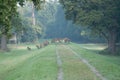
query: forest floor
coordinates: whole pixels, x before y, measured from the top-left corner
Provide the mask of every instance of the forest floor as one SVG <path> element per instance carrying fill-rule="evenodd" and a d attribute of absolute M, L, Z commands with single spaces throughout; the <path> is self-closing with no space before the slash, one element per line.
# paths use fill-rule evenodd
<path fill-rule="evenodd" d="M 103 50 L 106 46 L 102 44 L 79 44 L 71 43 L 67 45 L 60 44 L 62 45 L 55 45 L 53 44 L 48 46 L 41 49 L 38 49 L 34 46 L 36 45 L 8 45 L 11 46 L 11 52 L 1 52 L 0 55 L 0 80 L 120 80 L 120 56 L 115 56 L 103 55 L 99 54 L 99 51 Z M 30 46 L 32 48 L 31 52 L 26 49 L 26 46 Z"/>

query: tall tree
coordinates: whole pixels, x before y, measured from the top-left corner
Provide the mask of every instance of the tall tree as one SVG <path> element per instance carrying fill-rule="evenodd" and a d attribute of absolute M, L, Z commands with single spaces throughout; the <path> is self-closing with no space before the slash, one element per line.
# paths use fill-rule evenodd
<path fill-rule="evenodd" d="M 117 33 L 120 28 L 120 5 L 119 7 L 120 1 L 116 0 L 60 0 L 60 3 L 63 4 L 63 5 L 65 9 L 66 18 L 69 20 L 73 20 L 74 23 L 79 24 L 85 26 L 86 26 L 92 30 L 92 32 L 96 32 L 100 35 L 101 35 L 107 40 L 108 44 L 108 49 L 112 54 L 116 53 L 116 45 L 115 47 L 117 36 L 118 38 Z"/>
<path fill-rule="evenodd" d="M 38 38 L 41 37 L 39 35 L 43 34 L 41 33 L 42 29 L 42 25 L 40 21 L 38 21 L 39 16 L 37 16 L 39 15 L 35 13 L 39 11 L 35 11 L 37 10 L 35 9 L 33 3 L 31 2 L 27 2 L 29 1 L 26 2 L 24 7 L 20 7 L 18 8 L 19 16 L 23 17 L 22 18 L 22 22 L 24 29 L 23 31 L 22 29 L 22 35 L 18 33 L 19 38 L 18 36 L 19 40 L 19 41 L 24 42 L 38 42 Z"/>
<path fill-rule="evenodd" d="M 12 27 L 11 26 L 11 22 L 12 16 L 16 15 L 17 11 L 17 5 L 19 5 L 23 6 L 25 1 L 26 0 L 0 0 L 0 26 L 1 40 L 1 49 L 5 51 L 7 51 L 8 50 L 7 45 L 7 37 L 8 39 L 7 35 L 10 34 L 10 31 Z M 40 4 L 46 1 L 44 0 L 32 0 L 34 4 L 36 9 L 40 9 L 41 5 Z"/>
<path fill-rule="evenodd" d="M 76 28 L 78 27 L 71 22 L 73 21 L 67 21 L 64 16 L 65 16 L 64 11 L 61 5 L 61 4 L 56 3 L 57 5 L 56 4 L 57 11 L 55 12 L 54 10 L 55 14 L 55 16 L 54 14 L 55 19 L 52 23 L 52 25 L 50 22 L 50 24 L 46 26 L 46 30 L 45 34 L 46 32 L 45 38 L 65 38 L 65 37 L 69 38 L 73 41 L 79 41 L 77 40 L 81 38 L 80 42 L 81 40 L 82 42 L 82 38 L 80 34 L 81 30 L 82 29 Z"/>

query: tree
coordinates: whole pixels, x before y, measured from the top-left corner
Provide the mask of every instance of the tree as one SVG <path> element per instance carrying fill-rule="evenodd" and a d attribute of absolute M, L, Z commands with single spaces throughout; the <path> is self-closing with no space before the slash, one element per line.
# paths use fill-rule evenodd
<path fill-rule="evenodd" d="M 58 3 L 57 5 L 58 2 L 49 0 L 49 1 L 44 4 L 44 9 L 41 10 L 36 12 L 36 16 L 37 14 L 36 19 L 38 21 L 42 23 L 40 23 L 42 26 L 42 33 L 41 38 L 43 38 L 47 35 L 48 35 L 46 32 L 47 29 L 52 27 L 50 25 L 54 24 L 56 16 L 55 17 L 57 10 Z M 38 17 L 39 17 L 39 18 L 38 19 Z M 51 30 L 51 32 L 52 32 L 52 31 Z"/>
<path fill-rule="evenodd" d="M 61 5 L 62 4 L 57 4 L 56 2 L 57 6 L 56 4 L 57 11 L 55 12 L 54 10 L 55 14 L 54 16 L 55 18 L 56 19 L 51 22 L 53 23 L 48 23 L 50 24 L 46 25 L 46 29 L 45 34 L 46 32 L 45 38 L 65 38 L 66 37 L 72 40 L 73 41 L 79 41 L 77 40 L 81 38 L 80 42 L 81 40 L 82 42 L 82 38 L 80 34 L 81 30 L 82 29 L 76 28 L 78 27 L 71 22 L 73 21 L 67 21 L 64 16 L 65 16 L 64 11 Z"/>
<path fill-rule="evenodd" d="M 26 0 L 0 0 L 0 27 L 1 41 L 1 49 L 5 51 L 7 51 L 8 50 L 7 45 L 7 40 L 9 33 L 10 35 L 10 30 L 12 29 L 11 25 L 11 21 L 12 17 L 13 16 L 17 14 L 17 5 L 23 6 L 25 1 Z M 41 7 L 41 5 L 40 4 L 46 1 L 44 0 L 32 0 L 34 4 L 36 9 L 40 9 Z"/>
<path fill-rule="evenodd" d="M 39 18 L 42 19 L 38 16 L 40 15 L 36 13 L 41 11 L 43 10 L 38 11 L 35 9 L 32 2 L 26 2 L 26 5 L 23 7 L 19 7 L 18 10 L 19 14 L 20 12 L 20 16 L 22 16 L 24 26 L 25 26 L 24 30 L 22 31 L 23 33 L 23 35 L 19 37 L 21 37 L 21 41 L 24 42 L 38 42 L 39 36 L 40 35 L 42 34 L 43 24 L 42 26 L 41 21 L 38 20 Z"/>
<path fill-rule="evenodd" d="M 72 20 L 75 24 L 79 24 L 84 26 L 85 28 L 85 26 L 91 29 L 93 33 L 94 32 L 99 34 L 97 35 L 101 35 L 107 40 L 108 46 L 108 51 L 113 54 L 117 53 L 116 52 L 116 40 L 118 36 L 117 33 L 120 28 L 120 1 L 116 0 L 112 1 L 114 0 L 60 0 L 60 3 L 63 4 L 65 11 L 66 17 L 68 20 Z"/>

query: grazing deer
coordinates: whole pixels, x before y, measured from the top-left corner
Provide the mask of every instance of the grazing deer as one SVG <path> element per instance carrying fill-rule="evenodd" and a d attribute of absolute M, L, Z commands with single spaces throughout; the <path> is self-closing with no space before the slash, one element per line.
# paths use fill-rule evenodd
<path fill-rule="evenodd" d="M 42 43 L 44 44 L 44 47 L 48 45 L 47 44 L 46 42 Z"/>
<path fill-rule="evenodd" d="M 64 43 L 69 43 L 71 41 L 69 40 L 71 39 L 67 38 L 62 39 L 64 40 Z"/>
<path fill-rule="evenodd" d="M 31 48 L 29 47 L 26 48 L 30 51 L 31 51 Z"/>
<path fill-rule="evenodd" d="M 37 49 L 40 49 L 40 46 L 38 45 L 36 45 Z"/>

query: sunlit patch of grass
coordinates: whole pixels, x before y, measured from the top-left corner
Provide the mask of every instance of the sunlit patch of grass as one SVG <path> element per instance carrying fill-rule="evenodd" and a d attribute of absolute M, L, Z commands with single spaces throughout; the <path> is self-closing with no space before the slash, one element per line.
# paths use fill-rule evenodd
<path fill-rule="evenodd" d="M 58 50 L 62 60 L 63 64 L 63 67 L 62 65 L 64 76 L 64 80 L 99 80 L 96 76 L 89 68 L 86 64 L 81 61 L 80 60 L 80 59 L 73 54 L 70 50 L 65 48 L 66 47 L 59 47 Z"/>
<path fill-rule="evenodd" d="M 103 50 L 108 47 L 107 46 L 106 44 L 92 44 L 88 43 L 90 44 L 80 44 L 81 47 L 86 49 L 93 50 Z"/>
<path fill-rule="evenodd" d="M 57 67 L 55 51 L 55 46 L 48 46 L 42 49 L 38 50 L 37 49 L 32 51 L 22 50 L 14 50 L 10 52 L 8 53 L 10 54 L 6 53 L 4 54 L 0 53 L 0 60 L 1 58 L 0 65 L 0 80 L 56 80 L 57 74 Z"/>
<path fill-rule="evenodd" d="M 97 51 L 90 50 L 83 48 L 81 44 L 73 44 L 68 46 L 71 46 L 73 49 L 74 50 L 79 54 L 83 56 L 81 57 L 83 57 L 89 61 L 93 66 L 95 66 L 98 71 L 100 71 L 101 74 L 107 78 L 109 79 L 107 80 L 119 80 L 120 78 L 120 66 L 119 68 L 120 64 L 120 56 L 116 56 L 102 55 L 98 54 L 99 50 Z M 97 45 L 95 46 L 100 46 L 98 45 Z M 90 45 L 89 47 L 91 47 Z"/>
<path fill-rule="evenodd" d="M 36 44 L 8 44 L 8 46 L 10 49 L 11 50 L 27 50 L 27 47 L 29 47 L 34 50 L 35 49 L 37 49 Z"/>

